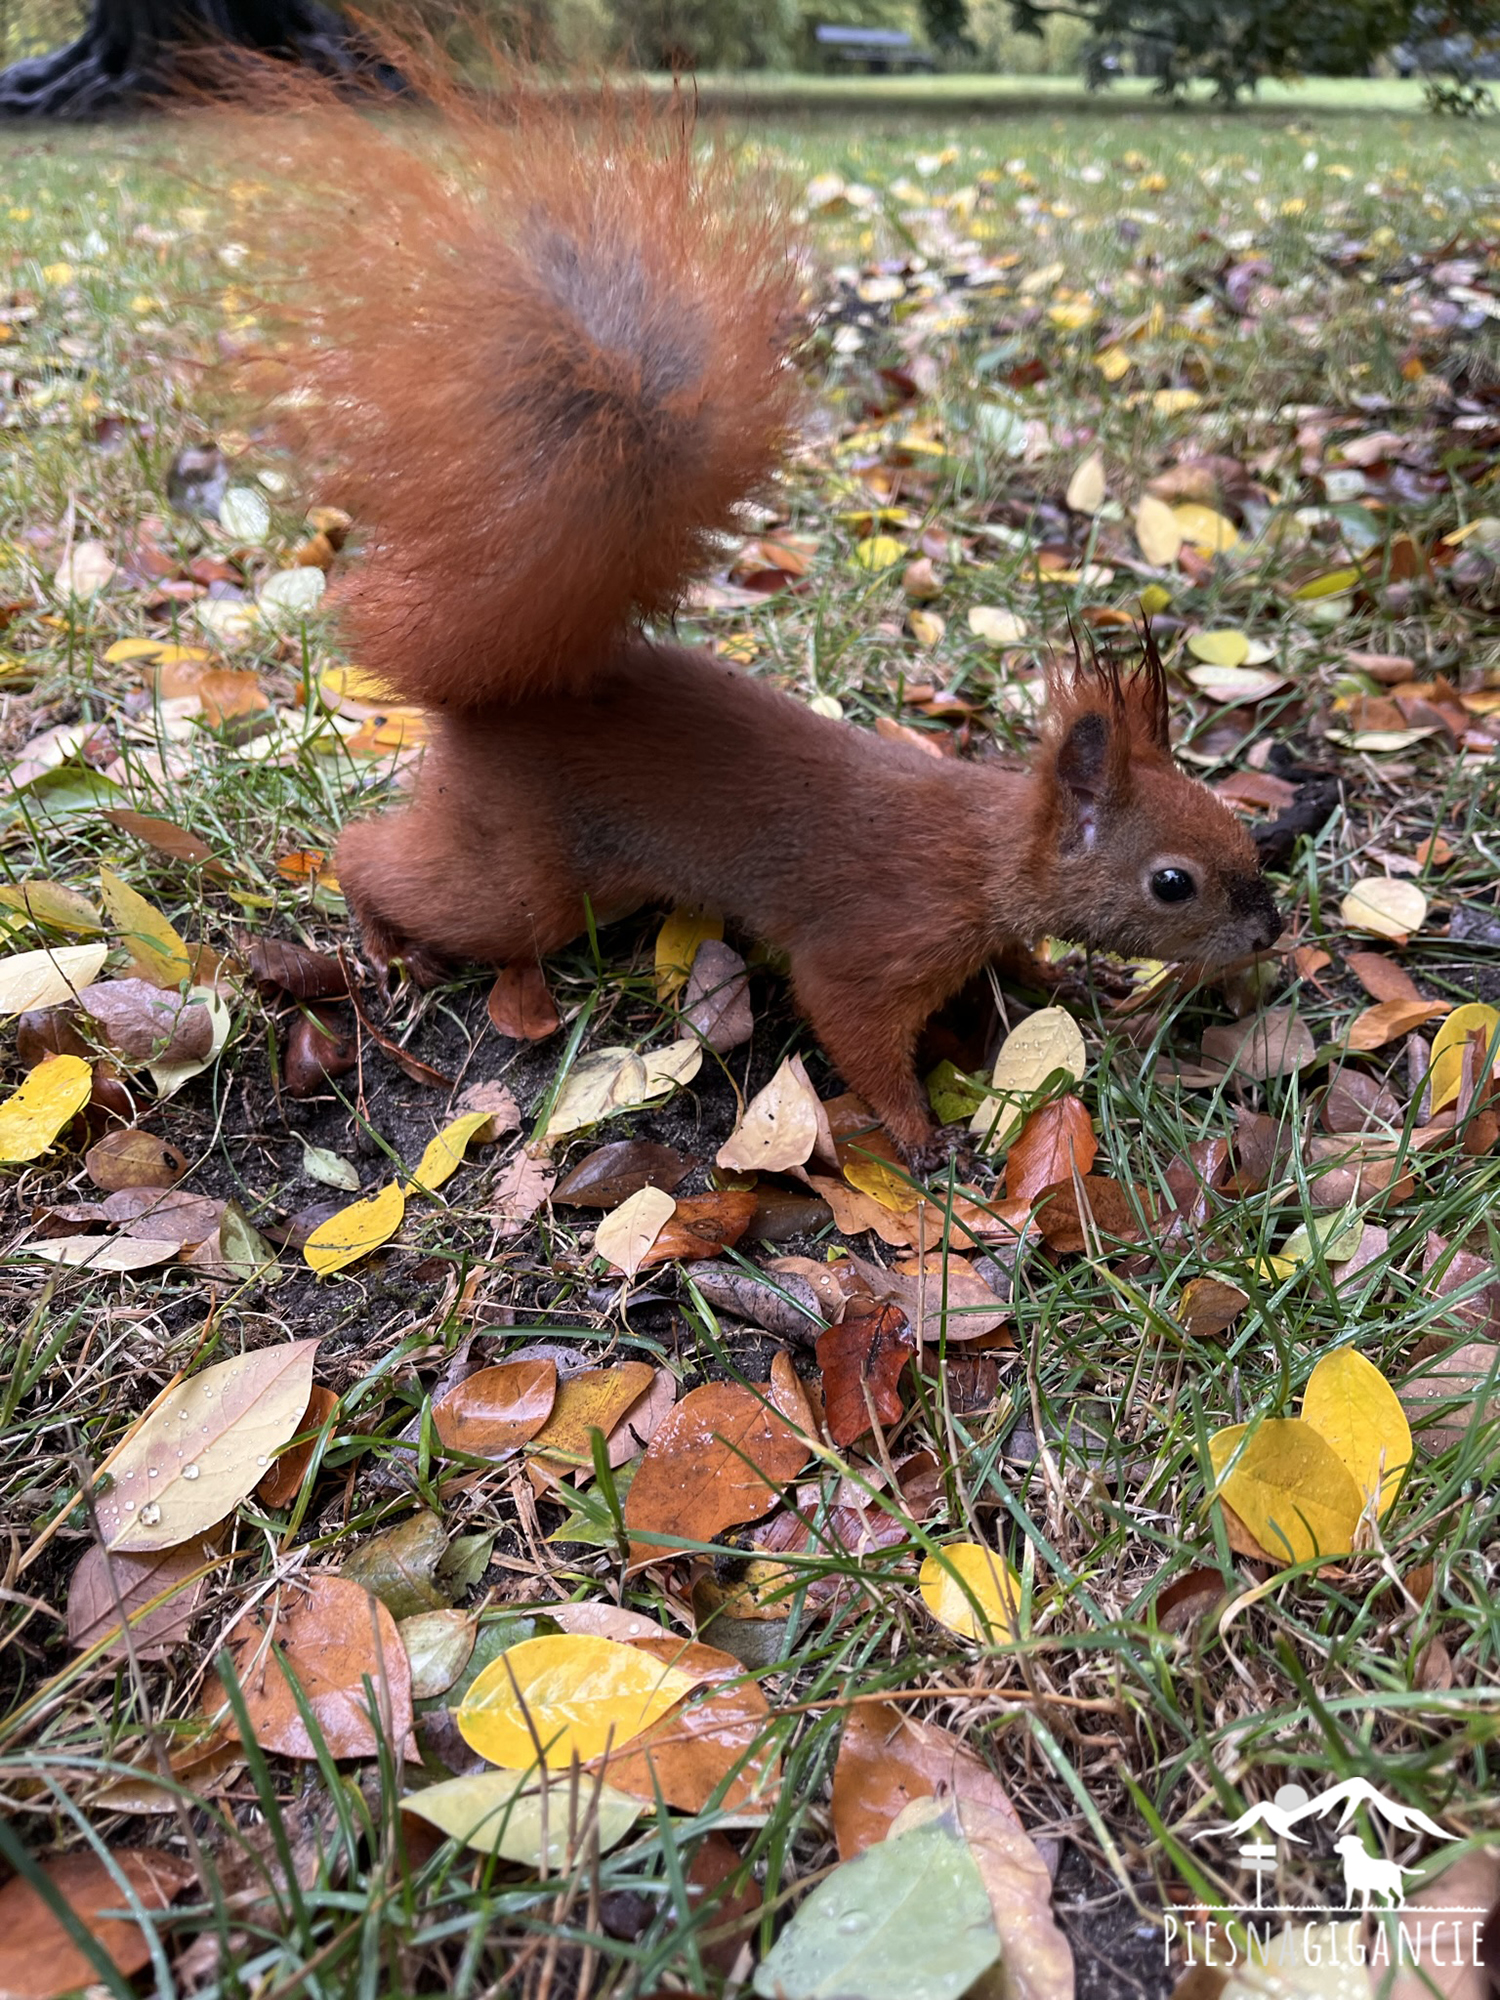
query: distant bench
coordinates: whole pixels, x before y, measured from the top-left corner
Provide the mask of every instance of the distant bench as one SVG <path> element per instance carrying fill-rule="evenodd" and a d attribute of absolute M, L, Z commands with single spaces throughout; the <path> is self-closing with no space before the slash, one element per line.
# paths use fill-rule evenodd
<path fill-rule="evenodd" d="M 872 72 L 881 73 L 896 69 L 933 71 L 935 64 L 931 54 L 919 47 L 909 33 L 897 29 L 821 24 L 814 29 L 816 44 L 827 62 L 840 65 L 862 65 Z"/>

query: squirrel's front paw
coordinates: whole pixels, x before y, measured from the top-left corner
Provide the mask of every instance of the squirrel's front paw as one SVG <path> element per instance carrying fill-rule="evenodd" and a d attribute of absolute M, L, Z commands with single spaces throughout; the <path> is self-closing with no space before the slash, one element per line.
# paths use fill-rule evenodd
<path fill-rule="evenodd" d="M 917 1145 L 900 1149 L 906 1164 L 913 1174 L 924 1177 L 944 1171 L 971 1136 L 967 1122 L 957 1122 L 938 1128 L 926 1139 Z"/>

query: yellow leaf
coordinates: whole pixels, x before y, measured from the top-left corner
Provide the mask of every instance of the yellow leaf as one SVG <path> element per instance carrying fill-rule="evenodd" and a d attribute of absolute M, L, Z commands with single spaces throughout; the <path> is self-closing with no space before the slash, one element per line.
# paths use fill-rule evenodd
<path fill-rule="evenodd" d="M 1097 307 L 1085 300 L 1067 300 L 1051 304 L 1047 310 L 1048 319 L 1063 331 L 1077 331 L 1089 326 L 1098 316 Z"/>
<path fill-rule="evenodd" d="M 646 1808 L 644 1803 L 596 1780 L 575 1789 L 555 1778 L 546 1789 L 536 1771 L 490 1769 L 438 1783 L 402 1797 L 401 1806 L 478 1852 L 495 1854 L 535 1871 L 544 1859 L 552 1872 L 563 1868 L 584 1839 L 597 1842 L 600 1853 L 617 1845 Z"/>
<path fill-rule="evenodd" d="M 0 886 L 0 907 L 19 911 L 55 929 L 89 934 L 103 932 L 103 923 L 99 911 L 84 894 L 60 883 L 39 879 L 27 879 L 21 883 Z"/>
<path fill-rule="evenodd" d="M 1105 499 L 1107 488 L 1105 468 L 1102 453 L 1095 451 L 1083 459 L 1075 469 L 1066 490 L 1066 504 L 1072 511 L 1089 515 L 1097 514 Z"/>
<path fill-rule="evenodd" d="M 675 1211 L 676 1200 L 663 1189 L 648 1185 L 637 1190 L 601 1221 L 595 1235 L 595 1251 L 628 1278 L 634 1278 L 640 1264 Z"/>
<path fill-rule="evenodd" d="M 1314 578 L 1297 588 L 1293 593 L 1294 599 L 1301 601 L 1314 601 L 1342 595 L 1356 587 L 1362 580 L 1363 571 L 1353 567 L 1344 567 Z"/>
<path fill-rule="evenodd" d="M 876 1158 L 862 1159 L 856 1156 L 845 1167 L 844 1176 L 849 1185 L 864 1193 L 893 1213 L 904 1214 L 912 1210 L 920 1198 L 919 1192 L 899 1170 Z"/>
<path fill-rule="evenodd" d="M 32 1070 L 13 1094 L 0 1105 L 0 1162 L 13 1163 L 35 1159 L 46 1152 L 73 1117 L 88 1103 L 92 1087 L 92 1066 L 85 1060 L 72 1054 L 47 1057 Z"/>
<path fill-rule="evenodd" d="M 1239 531 L 1232 521 L 1216 510 L 1200 503 L 1184 501 L 1171 510 L 1185 542 L 1205 557 L 1212 557 L 1234 548 L 1240 540 Z"/>
<path fill-rule="evenodd" d="M 1476 1029 L 1483 1029 L 1487 1043 L 1492 1043 L 1500 1024 L 1500 1011 L 1485 1003 L 1473 1002 L 1458 1007 L 1445 1019 L 1434 1038 L 1428 1080 L 1431 1092 L 1431 1111 L 1435 1113 L 1455 1101 L 1461 1088 L 1463 1053 L 1469 1038 Z"/>
<path fill-rule="evenodd" d="M 1077 1081 L 1085 1074 L 1086 1056 L 1082 1036 L 1074 1019 L 1061 1008 L 1039 1009 L 1009 1034 L 999 1051 L 992 1077 L 992 1088 L 1001 1098 L 1000 1105 L 988 1097 L 975 1113 L 970 1127 L 985 1152 L 998 1154 L 1021 1123 L 1024 1114 L 1019 1101 L 1041 1088 L 1051 1074 L 1060 1070 Z"/>
<path fill-rule="evenodd" d="M 702 1044 L 696 1039 L 685 1038 L 641 1056 L 622 1048 L 600 1049 L 579 1060 L 570 1072 L 549 1116 L 546 1135 L 548 1141 L 596 1123 L 615 1113 L 637 1109 L 667 1094 L 674 1086 L 690 1081 L 702 1064 Z"/>
<path fill-rule="evenodd" d="M 1277 1560 L 1296 1562 L 1351 1553 L 1363 1503 L 1355 1478 L 1334 1449 L 1308 1422 L 1292 1419 L 1264 1419 L 1257 1426 L 1235 1425 L 1222 1430 L 1209 1439 L 1210 1456 L 1218 1482 L 1217 1492 L 1240 1517 L 1263 1548 Z M 1245 1444 L 1231 1470 L 1226 1471 L 1243 1439 Z"/>
<path fill-rule="evenodd" d="M 723 936 L 723 918 L 719 913 L 692 906 L 681 906 L 670 912 L 661 925 L 655 944 L 655 973 L 657 998 L 663 1001 L 673 998 L 686 984 L 698 949 L 704 942 L 721 940 Z"/>
<path fill-rule="evenodd" d="M 1302 1421 L 1312 1427 L 1334 1450 L 1353 1476 L 1365 1503 L 1379 1489 L 1379 1512 L 1383 1515 L 1393 1503 L 1412 1454 L 1412 1440 L 1405 1412 L 1392 1386 L 1369 1360 L 1350 1347 L 1326 1355 L 1313 1369 L 1303 1396 Z"/>
<path fill-rule="evenodd" d="M 375 676 L 355 665 L 329 667 L 319 677 L 318 686 L 320 695 L 328 706 L 336 709 L 346 701 L 384 711 L 397 704 L 397 698 L 389 687 Z"/>
<path fill-rule="evenodd" d="M 49 286 L 63 287 L 72 283 L 74 276 L 74 268 L 70 262 L 60 261 L 42 267 L 41 276 Z"/>
<path fill-rule="evenodd" d="M 1132 366 L 1130 358 L 1119 346 L 1110 346 L 1094 356 L 1095 366 L 1107 382 L 1114 383 L 1122 379 Z"/>
<path fill-rule="evenodd" d="M 1150 493 L 1141 495 L 1135 514 L 1135 532 L 1142 554 L 1155 567 L 1166 567 L 1175 562 L 1184 539 L 1184 532 L 1171 506 Z"/>
<path fill-rule="evenodd" d="M 1168 608 L 1172 602 L 1171 593 L 1161 585 L 1152 583 L 1148 585 L 1140 592 L 1137 600 L 1142 613 L 1148 618 Z"/>
<path fill-rule="evenodd" d="M 935 647 L 942 639 L 946 630 L 946 621 L 941 614 L 915 608 L 908 615 L 907 623 L 912 635 L 922 647 Z"/>
<path fill-rule="evenodd" d="M 457 1712 L 457 1726 L 466 1743 L 489 1761 L 517 1770 L 535 1766 L 539 1742 L 549 1768 L 564 1769 L 575 1756 L 581 1763 L 629 1742 L 673 1707 L 697 1683 L 691 1675 L 620 1642 L 590 1635 L 566 1633 L 520 1641 L 489 1664 L 475 1679 Z"/>
<path fill-rule="evenodd" d="M 400 1226 L 404 1215 L 405 1199 L 401 1185 L 393 1182 L 373 1196 L 346 1206 L 318 1226 L 306 1240 L 303 1254 L 310 1267 L 320 1276 L 343 1269 L 388 1240 Z"/>
<path fill-rule="evenodd" d="M 884 570 L 904 560 L 905 551 L 902 544 L 892 536 L 877 535 L 860 540 L 854 551 L 854 560 L 861 566 L 872 571 Z"/>
<path fill-rule="evenodd" d="M 106 909 L 120 938 L 130 950 L 143 978 L 164 989 L 175 989 L 194 977 L 194 959 L 187 945 L 163 914 L 106 866 L 100 869 L 100 886 Z"/>
<path fill-rule="evenodd" d="M 412 1188 L 417 1192 L 432 1193 L 451 1177 L 462 1162 L 465 1149 L 476 1132 L 489 1121 L 491 1114 L 485 1111 L 465 1113 L 449 1124 L 429 1141 L 413 1177 Z"/>
<path fill-rule="evenodd" d="M 806 1163 L 818 1140 L 820 1106 L 800 1058 L 787 1057 L 761 1091 L 752 1099 L 735 1129 L 719 1151 L 715 1161 L 719 1167 L 741 1172 L 783 1172 Z M 902 1207 L 910 1206 L 910 1192 Z"/>
<path fill-rule="evenodd" d="M 1195 633 L 1187 641 L 1189 651 L 1198 659 L 1208 665 L 1226 668 L 1236 668 L 1243 665 L 1250 653 L 1250 639 L 1245 632 L 1235 629 L 1220 629 Z"/>
<path fill-rule="evenodd" d="M 1020 1579 L 1005 1557 L 976 1542 L 963 1541 L 945 1545 L 940 1555 L 928 1555 L 919 1573 L 919 1589 L 928 1610 L 939 1622 L 963 1638 L 993 1641 L 1014 1637 L 1022 1596 Z"/>
<path fill-rule="evenodd" d="M 975 636 L 995 645 L 1012 645 L 1024 640 L 1028 631 L 1026 621 L 1008 609 L 992 606 L 973 606 L 968 610 L 967 619 L 970 630 Z"/>
<path fill-rule="evenodd" d="M 1185 388 L 1169 388 L 1156 391 L 1151 400 L 1155 411 L 1162 415 L 1175 415 L 1196 409 L 1202 404 L 1202 397 L 1199 392 Z"/>
<path fill-rule="evenodd" d="M 0 1017 L 64 1004 L 94 984 L 109 951 L 104 942 L 33 950 L 0 958 Z"/>
<path fill-rule="evenodd" d="M 1427 898 L 1414 883 L 1383 877 L 1358 879 L 1342 901 L 1340 911 L 1343 923 L 1350 928 L 1402 941 L 1421 926 L 1427 912 Z"/>
<path fill-rule="evenodd" d="M 154 664 L 162 668 L 175 665 L 202 663 L 210 658 L 209 650 L 201 647 L 178 645 L 165 645 L 160 648 Z"/>
<path fill-rule="evenodd" d="M 164 642 L 142 638 L 127 638 L 115 642 L 104 652 L 103 659 L 106 664 L 118 664 L 144 660 L 156 660 L 164 649 Z"/>

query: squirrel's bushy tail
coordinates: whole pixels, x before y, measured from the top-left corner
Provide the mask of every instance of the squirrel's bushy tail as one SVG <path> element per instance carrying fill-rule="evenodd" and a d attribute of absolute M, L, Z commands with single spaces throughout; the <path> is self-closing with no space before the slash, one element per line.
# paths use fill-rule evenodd
<path fill-rule="evenodd" d="M 761 485 L 786 449 L 798 388 L 786 355 L 800 292 L 784 205 L 760 177 L 696 138 L 690 114 L 593 90 L 563 94 L 532 83 L 507 90 L 489 109 L 426 76 L 423 108 L 371 113 L 320 84 L 287 79 L 281 115 L 251 120 L 262 170 L 245 199 L 259 264 L 298 267 L 270 380 L 295 416 L 309 460 L 327 471 L 321 496 L 352 506 L 363 548 L 339 590 L 357 661 L 408 700 L 464 710 L 584 686 L 632 621 L 671 609 L 744 498 Z"/>

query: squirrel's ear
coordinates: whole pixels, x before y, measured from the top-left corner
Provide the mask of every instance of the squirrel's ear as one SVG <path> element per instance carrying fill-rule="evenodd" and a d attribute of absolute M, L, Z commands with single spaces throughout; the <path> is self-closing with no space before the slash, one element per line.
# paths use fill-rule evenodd
<path fill-rule="evenodd" d="M 1106 710 L 1089 707 L 1065 722 L 1051 762 L 1055 806 L 1064 830 L 1064 844 L 1093 847 L 1101 815 L 1122 805 L 1129 783 L 1129 737 L 1123 718 Z"/>

